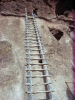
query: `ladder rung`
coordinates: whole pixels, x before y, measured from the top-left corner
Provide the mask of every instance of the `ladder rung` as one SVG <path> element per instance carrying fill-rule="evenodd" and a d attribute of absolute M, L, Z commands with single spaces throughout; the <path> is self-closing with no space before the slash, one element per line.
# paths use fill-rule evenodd
<path fill-rule="evenodd" d="M 25 36 L 26 34 L 30 35 L 33 34 L 31 35 L 36 35 L 35 31 L 33 32 L 25 32 Z"/>
<path fill-rule="evenodd" d="M 40 54 L 42 53 L 36 54 L 32 54 L 26 53 L 26 55 L 43 55 L 41 54 L 45 55 L 45 53 Z"/>
<path fill-rule="evenodd" d="M 38 56 L 42 55 L 46 55 L 44 54 L 25 54 L 28 56 L 29 55 L 31 56 L 40 55 Z"/>
<path fill-rule="evenodd" d="M 33 21 L 34 22 L 28 22 L 30 21 L 24 23 L 29 24 L 35 23 L 36 24 L 38 23 Z"/>
<path fill-rule="evenodd" d="M 31 24 L 26 22 L 25 24 L 28 25 L 33 25 Z M 34 26 L 34 23 L 33 24 Z"/>
<path fill-rule="evenodd" d="M 34 24 L 27 24 L 28 26 L 35 27 Z"/>
<path fill-rule="evenodd" d="M 36 50 L 28 48 L 26 48 L 26 50 L 35 51 L 41 51 L 41 49 Z M 42 50 L 44 50 L 43 48 Z"/>
<path fill-rule="evenodd" d="M 40 77 L 38 78 L 47 77 L 51 77 L 53 75 L 37 75 L 33 76 L 27 75 L 26 78 L 36 78 Z"/>
<path fill-rule="evenodd" d="M 28 35 L 30 34 L 24 36 L 27 37 L 36 36 L 37 38 L 36 34 L 34 34 Z"/>
<path fill-rule="evenodd" d="M 30 50 L 32 49 L 28 49 L 26 50 L 33 51 L 40 51 L 40 49 L 38 50 L 32 50 L 34 49 Z"/>
<path fill-rule="evenodd" d="M 27 15 L 29 16 L 27 17 L 33 17 L 31 16 Z"/>
<path fill-rule="evenodd" d="M 26 69 L 26 71 L 49 71 L 49 69 L 33 69 L 29 70 L 31 69 Z"/>
<path fill-rule="evenodd" d="M 53 83 L 47 83 L 35 84 L 26 83 L 27 86 L 32 86 L 37 85 L 35 86 L 42 85 L 46 85 L 51 84 Z"/>
<path fill-rule="evenodd" d="M 28 91 L 25 93 L 29 94 L 33 94 L 40 93 L 50 93 L 55 91 L 41 91 L 29 92 Z"/>
<path fill-rule="evenodd" d="M 31 63 L 27 64 L 28 65 L 50 65 L 48 64 L 41 63 L 35 64 L 29 64 Z"/>
<path fill-rule="evenodd" d="M 30 30 L 35 30 L 35 28 L 27 28 Z"/>
<path fill-rule="evenodd" d="M 35 41 L 39 39 L 36 38 L 32 38 L 34 39 L 30 38 L 25 38 L 25 40 L 30 40 Z"/>
<path fill-rule="evenodd" d="M 37 60 L 41 60 L 40 58 L 36 58 L 34 59 L 30 57 L 25 57 L 25 59 Z M 41 59 L 43 60 L 45 60 L 45 59 Z"/>
<path fill-rule="evenodd" d="M 30 28 L 26 28 L 25 31 L 25 32 L 29 31 L 28 32 L 36 31 L 34 30 L 27 30 Z"/>
<path fill-rule="evenodd" d="M 28 29 L 32 27 L 33 28 L 35 28 L 34 24 L 32 25 L 27 25 L 25 29 Z"/>
<path fill-rule="evenodd" d="M 34 59 L 29 57 L 25 57 L 25 59 L 29 60 L 27 59 L 32 60 L 46 60 L 44 59 L 37 59 L 39 58 Z"/>
<path fill-rule="evenodd" d="M 34 22 L 37 23 L 37 22 L 33 20 L 29 22 L 29 19 L 28 22 L 25 23 L 30 23 Z"/>
<path fill-rule="evenodd" d="M 34 32 L 30 32 L 26 31 L 25 34 L 26 35 L 32 35 L 30 34 L 35 35 L 37 35 L 37 32 L 36 34 L 34 30 Z M 38 34 L 40 37 L 39 33 Z"/>
<path fill-rule="evenodd" d="M 33 34 L 35 35 L 32 34 L 30 35 L 25 35 L 26 38 L 31 37 L 39 37 L 42 38 L 39 36 L 36 35 L 38 34 Z"/>
<path fill-rule="evenodd" d="M 35 30 L 33 31 L 28 31 L 30 30 L 26 31 L 25 30 L 25 34 L 29 33 L 27 34 L 33 34 L 31 33 L 38 34 L 36 32 L 40 33 L 39 32 Z"/>
<path fill-rule="evenodd" d="M 37 22 L 32 20 L 33 21 L 27 22 L 29 23 L 33 23 L 37 24 Z"/>
<path fill-rule="evenodd" d="M 29 48 L 34 47 L 39 47 L 41 46 L 40 45 L 36 46 L 37 45 L 31 46 L 25 45 L 25 47 L 31 47 Z M 42 44 L 41 47 L 44 47 L 43 46 Z"/>
<path fill-rule="evenodd" d="M 25 36 L 28 35 L 38 35 L 34 33 L 36 32 L 33 33 L 29 32 L 28 31 L 27 33 L 26 31 Z"/>
<path fill-rule="evenodd" d="M 32 25 L 33 24 L 34 26 L 34 23 L 24 23 L 27 25 Z"/>
<path fill-rule="evenodd" d="M 24 40 L 28 40 L 31 41 L 29 40 L 35 41 L 38 39 L 26 39 Z"/>
<path fill-rule="evenodd" d="M 42 43 L 42 41 L 40 42 L 25 42 L 28 43 Z"/>
<path fill-rule="evenodd" d="M 29 19 L 33 19 L 32 15 L 31 17 L 29 16 L 28 16 Z"/>
<path fill-rule="evenodd" d="M 41 38 L 38 39 L 37 35 L 36 37 L 31 37 L 33 36 L 29 37 L 26 37 L 25 40 L 33 41 L 37 40 L 35 41 L 40 40 L 41 42 Z"/>
<path fill-rule="evenodd" d="M 36 50 L 32 49 L 27 49 L 25 50 L 36 51 L 42 51 L 40 49 Z M 42 50 L 44 50 L 43 48 Z"/>
<path fill-rule="evenodd" d="M 50 99 L 36 99 L 39 100 L 52 100 Z M 56 100 L 55 98 L 54 100 Z"/>
<path fill-rule="evenodd" d="M 34 25 L 33 27 L 28 27 L 28 29 L 35 29 Z"/>
<path fill-rule="evenodd" d="M 35 44 L 33 45 L 38 44 L 39 44 L 39 42 L 35 43 L 36 42 L 32 42 L 27 44 L 31 45 Z M 41 43 L 41 42 L 40 41 L 40 43 Z"/>
<path fill-rule="evenodd" d="M 27 38 L 26 40 L 25 38 L 25 43 L 37 43 L 42 43 L 41 39 L 40 42 L 37 41 L 38 40 L 37 38 L 33 39 L 35 38 L 30 39 L 32 38 Z M 36 42 L 34 41 L 35 40 L 36 40 Z"/>
<path fill-rule="evenodd" d="M 25 34 L 29 34 L 28 35 L 33 33 L 29 32 L 25 32 Z M 34 34 L 32 35 L 37 35 L 34 31 Z"/>
<path fill-rule="evenodd" d="M 31 30 L 35 31 L 35 29 L 28 29 Z"/>
<path fill-rule="evenodd" d="M 35 31 L 38 32 L 38 30 L 32 30 L 34 31 L 29 30 L 28 31 L 28 32 L 32 32 Z M 26 31 L 25 30 L 25 32 L 26 32 Z"/>
<path fill-rule="evenodd" d="M 28 59 L 28 58 L 31 60 L 45 60 L 47 59 L 39 58 L 34 58 L 36 59 L 30 58 L 29 57 L 24 59 Z"/>
<path fill-rule="evenodd" d="M 32 22 L 37 22 L 33 20 L 32 20 Z M 30 22 L 29 21 L 29 23 L 30 23 Z"/>
<path fill-rule="evenodd" d="M 30 37 L 34 38 L 32 37 L 37 37 L 42 38 L 39 36 L 37 36 L 37 34 L 32 35 L 34 34 L 28 35 L 30 34 L 24 36 L 27 38 Z"/>
<path fill-rule="evenodd" d="M 24 39 L 31 39 L 29 37 L 32 37 L 32 38 L 33 39 L 37 39 L 35 38 L 34 38 L 32 36 L 28 36 Z M 39 36 L 34 36 L 37 37 L 42 38 Z"/>

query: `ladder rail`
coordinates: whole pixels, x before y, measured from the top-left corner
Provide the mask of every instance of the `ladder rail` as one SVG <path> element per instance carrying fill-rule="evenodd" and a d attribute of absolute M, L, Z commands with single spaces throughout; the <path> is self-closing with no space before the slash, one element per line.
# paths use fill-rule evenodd
<path fill-rule="evenodd" d="M 43 56 L 44 52 L 42 49 L 43 49 L 41 42 L 40 37 L 38 37 L 39 49 L 40 49 L 41 57 L 42 58 L 43 58 L 42 61 L 42 63 L 46 63 L 46 60 L 44 60 L 43 59 L 45 59 L 44 54 Z M 52 89 L 50 84 L 47 83 L 51 83 L 50 78 L 48 77 L 46 77 L 47 88 L 49 92 L 51 89 Z M 45 71 L 44 70 L 44 75 L 48 75 L 49 77 L 49 72 L 45 69 L 48 69 L 46 65 L 44 65 L 43 68 Z M 34 23 L 36 30 L 38 29 L 37 24 L 36 26 L 34 15 L 32 13 L 33 17 Z M 52 95 L 53 94 L 49 93 L 49 99 L 52 99 Z M 39 32 L 36 32 L 37 37 L 39 34 Z"/>
<path fill-rule="evenodd" d="M 28 94 L 28 100 L 35 100 L 32 98 L 34 98 L 33 94 Z M 25 17 L 25 22 L 28 23 L 28 20 L 27 11 L 25 7 L 25 14 L 26 12 Z M 27 83 L 33 84 L 32 81 L 32 77 L 28 77 L 30 78 L 27 78 Z M 32 92 L 33 91 L 33 87 L 32 86 L 28 86 L 28 91 Z M 27 56 L 28 58 L 30 55 L 30 51 L 31 50 L 27 50 L 26 53 L 29 53 Z M 30 71 L 31 72 L 27 72 L 27 76 L 28 75 L 32 76 L 32 72 Z M 31 65 L 30 65 L 26 67 L 29 69 L 32 70 Z M 28 25 L 26 25 L 26 31 L 28 31 Z M 29 48 L 29 44 L 30 43 L 25 43 L 28 45 L 27 48 Z M 30 61 L 31 61 L 31 60 L 30 59 Z"/>

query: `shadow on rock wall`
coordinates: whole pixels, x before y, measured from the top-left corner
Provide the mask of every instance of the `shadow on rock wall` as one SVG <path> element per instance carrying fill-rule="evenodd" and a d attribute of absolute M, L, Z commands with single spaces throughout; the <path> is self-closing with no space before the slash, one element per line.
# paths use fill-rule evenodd
<path fill-rule="evenodd" d="M 74 97 L 72 93 L 68 87 L 66 90 L 66 95 L 67 93 L 68 100 L 74 100 Z"/>
<path fill-rule="evenodd" d="M 69 11 L 73 9 L 73 0 L 59 0 L 59 2 L 57 3 L 55 11 L 56 15 L 63 15 L 65 11 L 69 10 L 67 11 Z"/>

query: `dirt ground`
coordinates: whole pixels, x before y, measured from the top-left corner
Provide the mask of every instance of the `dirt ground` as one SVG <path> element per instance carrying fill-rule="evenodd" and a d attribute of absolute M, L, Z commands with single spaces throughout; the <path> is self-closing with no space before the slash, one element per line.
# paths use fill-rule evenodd
<path fill-rule="evenodd" d="M 26 100 L 26 96 L 25 92 L 26 90 L 25 81 L 26 83 L 25 76 L 25 39 L 25 18 L 19 17 L 5 17 L 0 15 L 0 40 L 1 44 L 4 43 L 3 46 L 1 46 L 0 50 L 4 50 L 6 53 L 4 53 L 4 58 L 0 53 L 0 65 L 4 66 L 2 67 L 0 67 L 1 71 L 0 74 L 4 77 L 2 78 L 6 80 L 3 80 L 1 85 L 0 86 L 0 99 L 3 100 Z M 73 60 L 72 52 L 73 54 L 72 47 L 72 39 L 68 33 L 70 33 L 71 32 L 69 28 L 66 23 L 62 23 L 64 24 L 57 22 L 49 22 L 45 20 L 37 18 L 37 22 L 40 34 L 42 38 L 45 54 L 45 56 L 49 65 L 50 71 L 49 73 L 52 74 L 51 80 L 52 82 L 52 86 L 55 92 L 53 93 L 55 97 L 59 100 L 71 100 L 71 92 L 70 94 L 67 86 L 65 82 L 67 81 L 72 82 L 72 68 Z M 54 29 L 55 32 L 57 31 L 55 29 L 60 30 L 62 33 L 63 31 L 63 36 L 61 36 L 60 40 L 57 40 L 54 36 L 49 29 Z M 6 46 L 7 47 L 10 48 L 11 53 L 8 48 L 7 50 L 6 50 Z M 69 87 L 70 89 L 73 83 L 68 83 L 71 84 Z M 9 51 L 8 55 L 5 55 L 8 53 L 5 51 Z M 4 59 L 6 56 L 6 60 L 4 60 Z M 10 56 L 11 60 L 7 58 L 9 58 Z M 9 84 L 10 82 L 10 86 Z"/>

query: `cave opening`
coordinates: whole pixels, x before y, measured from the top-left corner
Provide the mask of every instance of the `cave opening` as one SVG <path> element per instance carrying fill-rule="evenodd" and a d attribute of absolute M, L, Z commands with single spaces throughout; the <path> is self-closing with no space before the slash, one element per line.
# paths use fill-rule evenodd
<path fill-rule="evenodd" d="M 69 27 L 71 31 L 74 31 L 74 27 L 70 27 L 72 26 Z"/>
<path fill-rule="evenodd" d="M 58 41 L 62 38 L 63 34 L 63 32 L 59 30 L 55 29 L 53 29 L 49 28 L 50 33 L 52 33 L 52 34 Z"/>
<path fill-rule="evenodd" d="M 37 15 L 37 12 L 38 8 L 36 8 L 33 10 L 33 14 Z"/>
<path fill-rule="evenodd" d="M 54 37 L 58 40 L 60 40 L 63 35 L 63 32 L 59 31 L 58 33 L 54 34 Z"/>
<path fill-rule="evenodd" d="M 73 1 L 75 0 L 58 0 L 57 5 L 56 3 L 55 11 L 56 15 L 63 15 L 65 11 L 72 11 L 74 9 L 73 5 Z M 66 16 L 68 16 L 67 13 Z"/>

